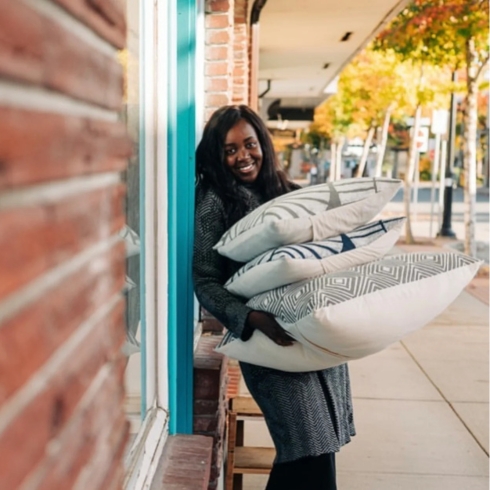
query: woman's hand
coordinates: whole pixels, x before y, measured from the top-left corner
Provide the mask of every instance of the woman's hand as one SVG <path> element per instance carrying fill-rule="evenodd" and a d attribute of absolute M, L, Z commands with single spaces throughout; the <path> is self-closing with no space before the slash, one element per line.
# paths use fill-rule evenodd
<path fill-rule="evenodd" d="M 255 311 L 250 312 L 247 319 L 247 323 L 253 328 L 259 330 L 277 344 L 283 346 L 289 346 L 293 344 L 294 340 L 277 322 L 274 317 L 274 316 L 268 313 L 254 310 Z"/>

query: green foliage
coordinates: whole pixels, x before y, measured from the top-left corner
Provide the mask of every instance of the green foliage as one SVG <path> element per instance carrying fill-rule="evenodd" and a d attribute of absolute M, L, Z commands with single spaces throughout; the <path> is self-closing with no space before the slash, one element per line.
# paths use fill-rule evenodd
<path fill-rule="evenodd" d="M 405 59 L 409 59 L 438 66 L 449 66 L 455 70 L 466 63 L 466 44 L 469 39 L 474 39 L 480 60 L 483 64 L 488 57 L 488 40 L 489 6 L 488 0 L 414 0 L 377 38 L 374 44 L 374 48 L 382 51 L 392 50 Z"/>

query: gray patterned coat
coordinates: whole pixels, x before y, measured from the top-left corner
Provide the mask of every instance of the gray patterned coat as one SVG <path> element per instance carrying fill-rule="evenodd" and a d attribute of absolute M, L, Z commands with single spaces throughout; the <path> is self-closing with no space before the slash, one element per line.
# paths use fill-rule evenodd
<path fill-rule="evenodd" d="M 262 411 L 277 451 L 276 462 L 281 463 L 338 451 L 355 433 L 348 369 L 347 364 L 317 372 L 301 373 L 290 373 L 244 363 L 240 363 L 243 376 L 249 390 Z M 195 292 L 202 306 L 212 314 L 232 332 L 245 340 L 243 336 L 246 319 L 250 309 L 245 304 L 246 300 L 233 295 L 223 287 L 224 283 L 243 265 L 221 256 L 212 248 L 233 223 L 226 223 L 224 202 L 211 190 L 205 191 L 198 187 L 196 197 L 195 238 L 193 272 Z M 250 186 L 240 186 L 249 203 L 249 212 L 263 203 L 260 197 Z"/>

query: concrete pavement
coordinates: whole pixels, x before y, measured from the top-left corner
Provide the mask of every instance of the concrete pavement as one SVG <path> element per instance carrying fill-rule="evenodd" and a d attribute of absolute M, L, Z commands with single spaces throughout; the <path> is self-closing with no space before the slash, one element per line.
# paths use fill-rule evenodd
<path fill-rule="evenodd" d="M 350 363 L 357 435 L 338 455 L 338 490 L 489 490 L 488 446 L 489 404 L 488 394 L 489 346 L 488 272 L 478 276 L 447 310 L 425 327 L 384 351 L 373 356 Z M 415 233 L 423 244 L 413 246 L 397 245 L 393 253 L 406 251 L 447 249 L 447 241 L 437 241 L 432 246 L 421 219 L 414 222 Z M 246 421 L 245 445 L 273 446 L 263 421 Z M 268 477 L 252 475 L 244 477 L 244 490 L 263 490 Z M 247 394 L 243 381 L 240 388 L 241 394 Z"/>

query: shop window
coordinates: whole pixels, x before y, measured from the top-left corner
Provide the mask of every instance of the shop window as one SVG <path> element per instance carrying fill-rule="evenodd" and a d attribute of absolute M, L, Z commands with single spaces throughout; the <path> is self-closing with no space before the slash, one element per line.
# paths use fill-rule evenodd
<path fill-rule="evenodd" d="M 144 261 L 141 236 L 144 216 L 142 212 L 142 183 L 140 178 L 142 165 L 140 146 L 141 107 L 140 94 L 140 2 L 136 0 L 126 0 L 127 25 L 127 48 L 118 55 L 124 68 L 124 103 L 121 117 L 134 144 L 134 151 L 126 172 L 121 176 L 127 187 L 126 208 L 126 227 L 120 232 L 126 243 L 126 283 L 124 293 L 126 297 L 126 341 L 122 349 L 127 357 L 127 364 L 125 376 L 126 399 L 125 408 L 131 424 L 131 433 L 133 437 L 138 432 L 142 417 L 142 363 L 145 362 L 142 341 L 145 325 L 142 321 L 143 276 L 142 265 Z"/>

